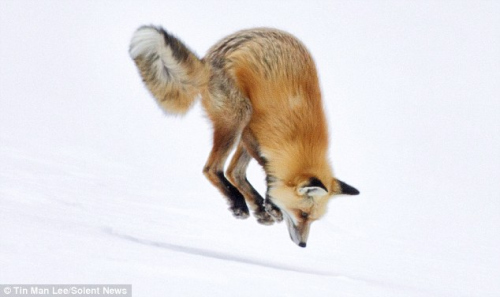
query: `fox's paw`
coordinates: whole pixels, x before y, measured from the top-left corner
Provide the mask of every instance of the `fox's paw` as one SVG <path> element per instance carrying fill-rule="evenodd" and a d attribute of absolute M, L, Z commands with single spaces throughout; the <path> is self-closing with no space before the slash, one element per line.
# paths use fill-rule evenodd
<path fill-rule="evenodd" d="M 283 220 L 283 216 L 281 210 L 274 204 L 268 199 L 266 199 L 264 203 L 265 209 L 268 214 L 277 222 L 281 222 Z"/>
<path fill-rule="evenodd" d="M 228 209 L 232 212 L 233 216 L 239 219 L 245 219 L 249 217 L 249 210 L 247 206 L 245 205 L 234 205 L 236 206 L 232 206 Z"/>
<path fill-rule="evenodd" d="M 265 225 L 270 225 L 274 224 L 275 221 L 273 217 L 268 213 L 264 207 L 258 207 L 260 208 L 253 213 L 258 223 Z"/>

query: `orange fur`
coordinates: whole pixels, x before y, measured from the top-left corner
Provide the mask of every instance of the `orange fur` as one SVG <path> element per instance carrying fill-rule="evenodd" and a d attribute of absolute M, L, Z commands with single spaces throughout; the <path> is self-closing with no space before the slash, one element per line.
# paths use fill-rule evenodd
<path fill-rule="evenodd" d="M 134 36 L 131 46 L 131 54 L 139 68 L 145 82 L 155 98 L 159 98 L 171 106 L 180 105 L 183 112 L 189 107 L 197 94 L 201 94 L 203 106 L 213 124 L 214 133 L 212 150 L 204 168 L 204 173 L 210 181 L 228 200 L 231 210 L 236 217 L 243 218 L 248 216 L 248 204 L 260 222 L 267 225 L 285 218 L 293 241 L 301 246 L 305 246 L 311 222 L 323 216 L 329 199 L 332 195 L 344 192 L 354 194 L 358 191 L 334 178 L 328 158 L 328 131 L 315 64 L 306 47 L 295 37 L 281 30 L 263 28 L 240 31 L 225 38 L 214 45 L 203 59 L 199 59 L 178 40 L 160 28 L 142 27 Z M 246 167 L 253 156 L 264 168 L 268 177 L 268 190 L 265 201 L 246 179 Z M 222 170 L 231 151 L 238 143 L 238 148 L 225 175 Z"/>

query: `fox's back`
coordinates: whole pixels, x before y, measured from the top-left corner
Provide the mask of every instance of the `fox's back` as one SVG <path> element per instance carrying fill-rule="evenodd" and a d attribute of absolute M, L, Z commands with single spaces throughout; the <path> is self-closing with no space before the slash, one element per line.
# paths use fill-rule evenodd
<path fill-rule="evenodd" d="M 275 29 L 262 28 L 239 31 L 225 38 L 213 46 L 205 58 L 213 68 L 220 69 L 233 78 L 246 96 L 252 100 L 260 96 L 262 92 L 296 95 L 300 92 L 318 91 L 318 80 L 313 60 L 305 47 L 297 38 L 286 32 Z"/>
<path fill-rule="evenodd" d="M 304 149 L 310 150 L 314 147 L 319 150 L 318 154 L 323 155 L 327 148 L 328 143 L 326 122 L 322 106 L 321 96 L 315 64 L 306 47 L 296 38 L 288 33 L 274 29 L 261 28 L 241 31 L 227 37 L 212 47 L 205 58 L 220 75 L 228 76 L 233 82 L 251 102 L 253 111 L 249 126 L 263 149 L 274 150 L 281 150 L 288 145 L 298 151 L 293 154 L 302 154 Z"/>

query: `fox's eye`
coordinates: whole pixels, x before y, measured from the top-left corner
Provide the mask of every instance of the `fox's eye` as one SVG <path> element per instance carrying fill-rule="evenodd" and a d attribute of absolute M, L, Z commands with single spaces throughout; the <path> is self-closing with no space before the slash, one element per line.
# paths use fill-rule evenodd
<path fill-rule="evenodd" d="M 301 211 L 300 214 L 301 218 L 306 219 L 308 218 L 308 213 Z"/>

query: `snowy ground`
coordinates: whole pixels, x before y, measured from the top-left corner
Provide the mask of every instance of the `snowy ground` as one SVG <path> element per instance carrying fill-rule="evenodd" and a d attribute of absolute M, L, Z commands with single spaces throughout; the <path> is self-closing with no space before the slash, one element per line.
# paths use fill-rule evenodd
<path fill-rule="evenodd" d="M 0 283 L 130 283 L 136 296 L 500 296 L 500 1 L 175 1 L 25 1 L 1 0 L 0 5 Z M 300 249 L 289 240 L 285 225 L 261 226 L 252 218 L 241 222 L 231 216 L 218 192 L 204 179 L 201 170 L 210 149 L 210 128 L 199 106 L 183 118 L 165 118 L 145 89 L 127 52 L 130 35 L 141 24 L 160 24 L 180 37 L 201 56 L 216 40 L 239 29 L 257 26 L 272 26 L 290 31 L 303 40 L 317 60 L 331 131 L 331 157 L 337 176 L 361 189 L 361 196 L 337 198 L 330 202 L 328 216 L 313 225 L 307 249 Z M 263 192 L 263 172 L 253 163 L 249 178 Z"/>

